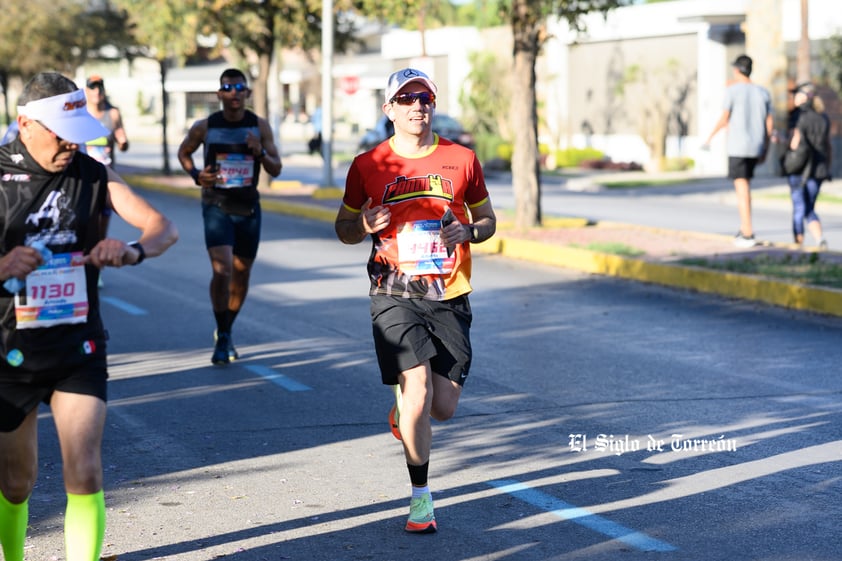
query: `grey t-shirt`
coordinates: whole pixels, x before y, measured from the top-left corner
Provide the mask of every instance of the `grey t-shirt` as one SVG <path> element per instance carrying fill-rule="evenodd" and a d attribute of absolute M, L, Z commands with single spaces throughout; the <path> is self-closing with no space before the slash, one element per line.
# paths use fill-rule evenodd
<path fill-rule="evenodd" d="M 737 83 L 727 88 L 723 107 L 730 112 L 728 127 L 727 152 L 730 157 L 740 157 L 755 158 L 761 156 L 766 138 L 766 118 L 771 112 L 771 98 L 767 89 L 752 83 Z"/>

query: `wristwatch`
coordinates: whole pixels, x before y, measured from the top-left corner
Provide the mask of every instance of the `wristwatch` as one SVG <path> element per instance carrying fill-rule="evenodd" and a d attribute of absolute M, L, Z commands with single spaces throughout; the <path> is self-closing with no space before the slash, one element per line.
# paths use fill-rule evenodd
<path fill-rule="evenodd" d="M 473 224 L 469 224 L 470 232 L 470 243 L 476 243 L 480 240 L 478 240 L 479 236 L 478 228 Z"/>
<path fill-rule="evenodd" d="M 142 245 L 138 241 L 134 241 L 130 243 L 129 242 L 128 246 L 138 251 L 138 257 L 134 265 L 138 265 L 142 263 L 146 256 L 145 251 Z"/>

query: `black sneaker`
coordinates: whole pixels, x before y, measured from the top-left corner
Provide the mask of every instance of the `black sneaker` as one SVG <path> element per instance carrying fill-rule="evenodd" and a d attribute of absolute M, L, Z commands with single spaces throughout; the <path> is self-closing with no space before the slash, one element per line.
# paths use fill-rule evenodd
<path fill-rule="evenodd" d="M 742 232 L 738 232 L 734 238 L 733 242 L 736 247 L 745 248 L 749 248 L 754 247 L 758 244 L 753 234 L 750 236 L 745 236 Z"/>
<path fill-rule="evenodd" d="M 236 360 L 240 357 L 234 345 L 232 336 L 229 332 L 228 337 L 228 350 L 229 360 L 232 361 Z M 218 339 L 218 331 L 214 329 L 214 333 L 213 335 L 215 344 Z"/>
<path fill-rule="evenodd" d="M 238 353 L 234 345 L 232 336 L 229 335 L 228 340 L 228 352 L 229 360 L 232 361 L 237 360 L 239 357 Z"/>
<path fill-rule="evenodd" d="M 217 333 L 215 348 L 212 357 L 211 362 L 216 365 L 224 365 L 230 363 L 229 348 L 229 342 L 230 338 L 229 333 Z"/>

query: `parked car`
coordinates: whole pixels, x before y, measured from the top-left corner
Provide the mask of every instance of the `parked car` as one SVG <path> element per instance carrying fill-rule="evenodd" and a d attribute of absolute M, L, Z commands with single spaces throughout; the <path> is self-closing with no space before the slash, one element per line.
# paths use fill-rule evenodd
<path fill-rule="evenodd" d="M 433 115 L 432 130 L 440 136 L 467 147 L 473 150 L 475 146 L 473 135 L 466 131 L 459 121 L 449 115 L 437 113 Z M 394 125 L 384 114 L 373 129 L 368 129 L 360 140 L 359 151 L 363 152 L 371 149 L 394 134 Z"/>

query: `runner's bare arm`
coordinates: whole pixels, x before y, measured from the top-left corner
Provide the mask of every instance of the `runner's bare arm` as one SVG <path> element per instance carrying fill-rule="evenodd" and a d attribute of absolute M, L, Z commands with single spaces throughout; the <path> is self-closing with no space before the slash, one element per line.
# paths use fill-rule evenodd
<path fill-rule="evenodd" d="M 339 210 L 335 222 L 335 230 L 338 237 L 344 244 L 359 244 L 368 234 L 379 232 L 389 225 L 391 217 L 390 209 L 384 206 L 371 206 L 372 201 L 369 197 L 363 206 L 360 212 L 354 212 L 343 205 Z"/>
<path fill-rule="evenodd" d="M 265 152 L 262 158 L 262 165 L 264 170 L 273 177 L 278 177 L 281 173 L 283 165 L 278 149 L 274 141 L 274 136 L 271 127 L 265 119 L 259 119 L 259 125 L 261 136 L 260 140 L 262 148 Z"/>
<path fill-rule="evenodd" d="M 178 240 L 178 232 L 176 226 L 134 191 L 112 170 L 108 168 L 108 187 L 110 199 L 115 212 L 129 224 L 140 230 L 140 235 L 137 240 L 142 246 L 146 257 L 159 256 Z M 98 266 L 105 264 L 113 266 L 136 263 L 140 256 L 138 250 L 129 247 L 127 242 L 107 239 L 100 242 L 91 253 L 91 262 Z"/>
<path fill-rule="evenodd" d="M 195 165 L 192 155 L 203 143 L 207 133 L 208 127 L 207 119 L 202 119 L 195 122 L 191 127 L 178 149 L 178 159 L 184 171 L 193 176 L 195 181 L 201 184 L 201 175 L 205 173 L 213 173 L 210 169 L 204 169 Z M 194 169 L 199 176 L 194 176 Z"/>

